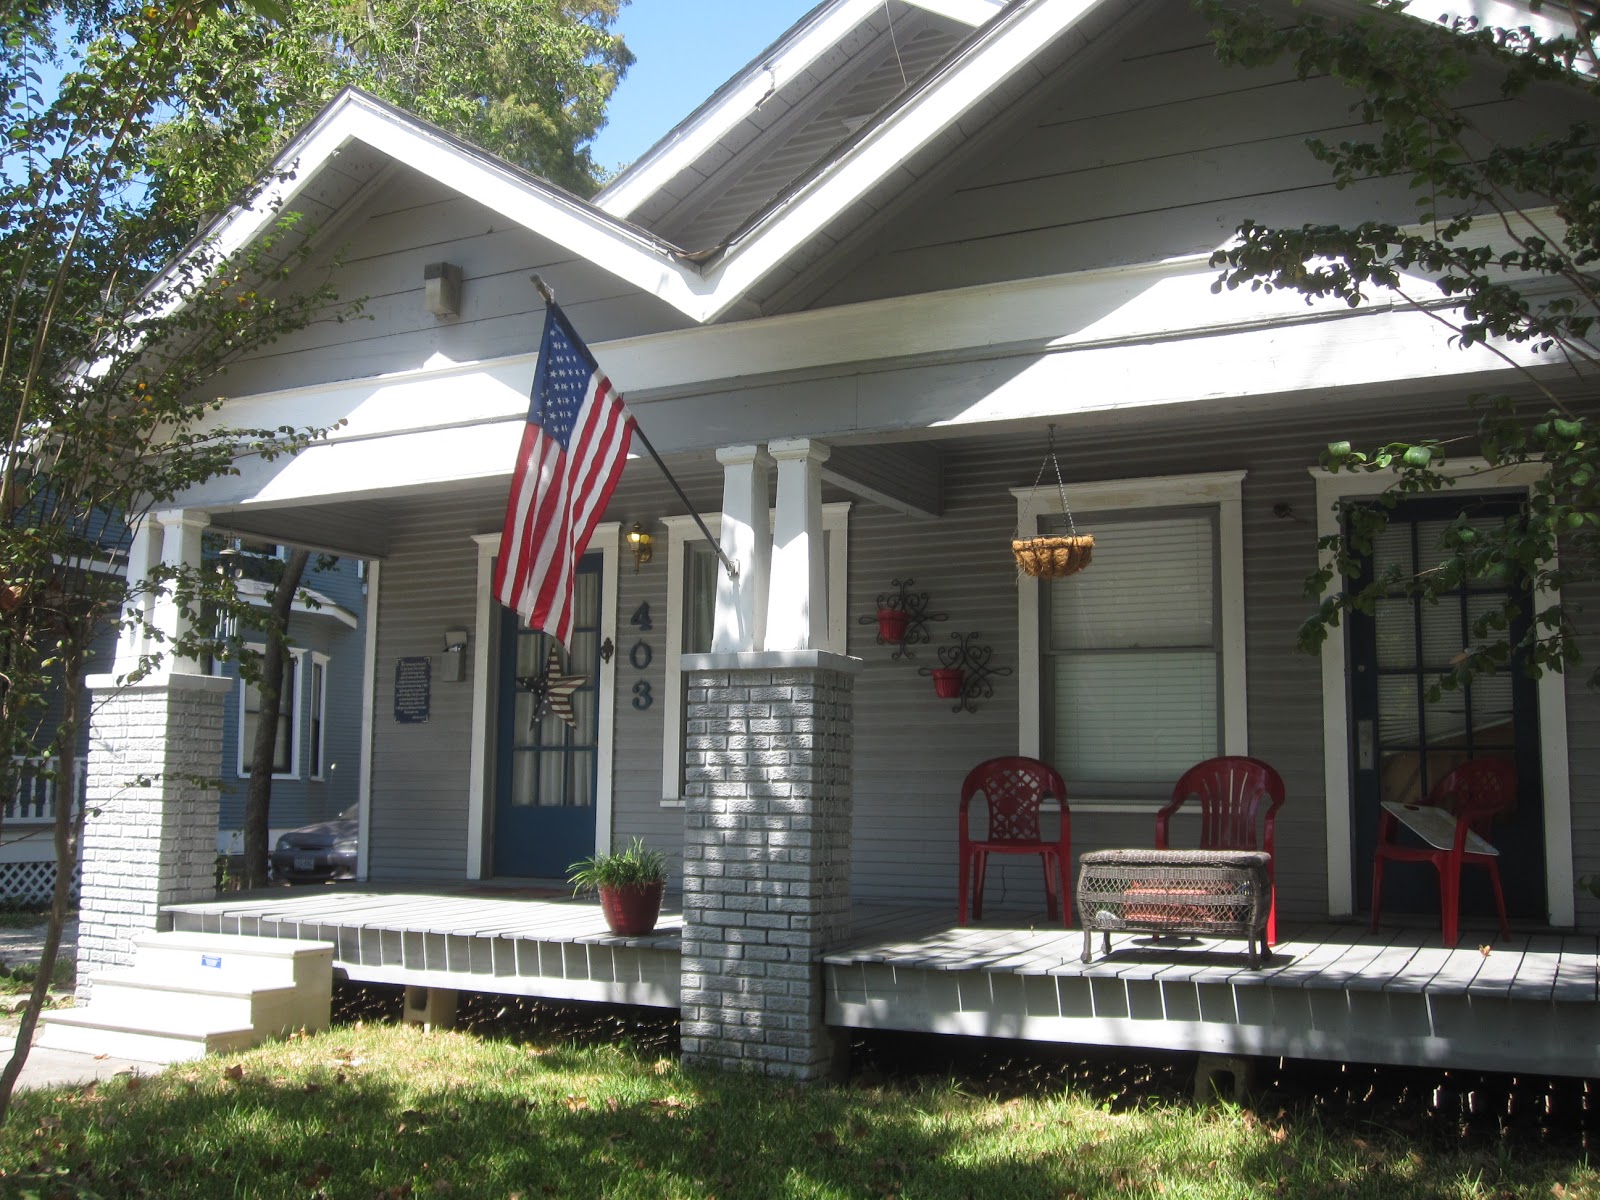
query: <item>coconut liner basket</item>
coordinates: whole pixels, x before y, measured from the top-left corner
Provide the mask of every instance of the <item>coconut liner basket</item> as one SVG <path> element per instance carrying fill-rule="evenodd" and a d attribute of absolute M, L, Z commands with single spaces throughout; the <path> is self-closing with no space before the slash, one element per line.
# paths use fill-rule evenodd
<path fill-rule="evenodd" d="M 1054 445 L 1054 425 L 1049 428 L 1048 453 L 1041 466 L 1032 491 L 1037 491 L 1047 465 L 1053 465 L 1063 512 L 1068 521 L 1069 533 L 1062 535 L 1038 535 L 1024 538 L 1020 529 L 1010 544 L 1019 572 L 1034 577 L 1052 579 L 1068 577 L 1087 567 L 1091 562 L 1094 543 L 1094 535 L 1078 533 L 1067 499 L 1062 476 Z"/>

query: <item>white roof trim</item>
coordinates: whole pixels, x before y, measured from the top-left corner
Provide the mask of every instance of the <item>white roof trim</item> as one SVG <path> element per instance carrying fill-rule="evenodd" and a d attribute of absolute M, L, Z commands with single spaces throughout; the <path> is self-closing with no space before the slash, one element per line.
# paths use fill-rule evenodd
<path fill-rule="evenodd" d="M 880 10 L 884 0 L 835 0 L 831 6 L 809 19 L 726 85 L 725 94 L 710 101 L 677 126 L 594 198 L 597 206 L 614 217 L 627 218 L 660 189 L 761 106 L 766 99 L 801 74 L 867 18 Z"/>
<path fill-rule="evenodd" d="M 486 152 L 472 148 L 356 90 L 342 92 L 278 157 L 273 169 L 292 172 L 292 178 L 269 185 L 248 208 L 237 209 L 215 223 L 209 232 L 211 246 L 224 255 L 232 254 L 265 231 L 292 200 L 350 141 L 359 141 L 454 188 L 688 314 L 697 316 L 706 305 L 700 295 L 708 289 L 693 267 L 674 258 L 671 247 L 617 221 L 563 190 L 533 179 Z M 151 285 L 156 291 L 176 278 L 176 263 Z"/>

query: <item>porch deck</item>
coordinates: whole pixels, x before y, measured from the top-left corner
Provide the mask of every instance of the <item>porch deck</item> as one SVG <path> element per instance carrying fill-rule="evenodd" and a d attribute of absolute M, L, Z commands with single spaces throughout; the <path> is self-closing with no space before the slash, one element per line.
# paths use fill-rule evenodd
<path fill-rule="evenodd" d="M 1241 941 L 1192 939 L 1174 947 L 1130 935 L 1114 937 L 1112 955 L 1081 963 L 1082 932 L 1049 927 L 1039 915 L 1009 914 L 961 930 L 944 909 L 857 906 L 852 940 L 825 956 L 827 1022 L 836 1025 L 1100 1045 L 1600 1076 L 1600 1047 L 1593 1033 L 1600 993 L 1595 935 L 1519 933 L 1483 953 L 1470 931 L 1453 952 L 1440 947 L 1437 928 L 1386 928 L 1375 935 L 1356 925 L 1286 924 L 1270 962 L 1251 971 Z M 643 938 L 619 938 L 607 932 L 597 904 L 556 895 L 455 889 L 392 891 L 349 889 L 290 890 L 167 908 L 177 928 L 322 939 L 336 944 L 335 965 L 352 979 L 566 999 L 677 1007 L 681 913 L 669 908 L 656 932 Z"/>

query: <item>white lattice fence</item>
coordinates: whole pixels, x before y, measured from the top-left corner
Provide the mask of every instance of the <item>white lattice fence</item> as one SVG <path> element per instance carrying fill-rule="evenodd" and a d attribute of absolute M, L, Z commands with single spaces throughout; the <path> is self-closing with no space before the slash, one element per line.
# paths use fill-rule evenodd
<path fill-rule="evenodd" d="M 49 861 L 0 863 L 0 902 L 31 906 L 50 903 L 56 876 L 56 863 Z M 71 893 L 76 900 L 79 885 L 75 878 Z"/>

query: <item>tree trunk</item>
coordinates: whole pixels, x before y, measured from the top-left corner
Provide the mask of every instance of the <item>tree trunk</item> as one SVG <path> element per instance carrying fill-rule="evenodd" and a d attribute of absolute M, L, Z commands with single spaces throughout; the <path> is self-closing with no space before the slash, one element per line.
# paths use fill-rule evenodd
<path fill-rule="evenodd" d="M 31 1044 L 54 974 L 61 939 L 69 908 L 86 808 L 75 803 L 79 788 L 76 751 L 78 729 L 83 709 L 85 641 L 91 634 L 75 628 L 65 637 L 61 665 L 64 691 L 63 709 L 56 740 L 58 765 L 53 833 L 56 874 L 38 973 L 21 1018 L 12 1056 L 0 1074 L 0 1128 L 5 1124 L 15 1086 L 31 1049 Z M 91 631 L 94 625 L 84 622 Z"/>
<path fill-rule="evenodd" d="M 245 887 L 254 888 L 265 886 L 268 878 L 268 837 L 274 754 L 281 703 L 282 680 L 287 653 L 287 626 L 293 603 L 309 559 L 309 552 L 301 548 L 290 551 L 281 577 L 271 595 L 259 689 L 261 698 L 251 757 L 251 769 L 243 823 L 243 840 Z"/>

